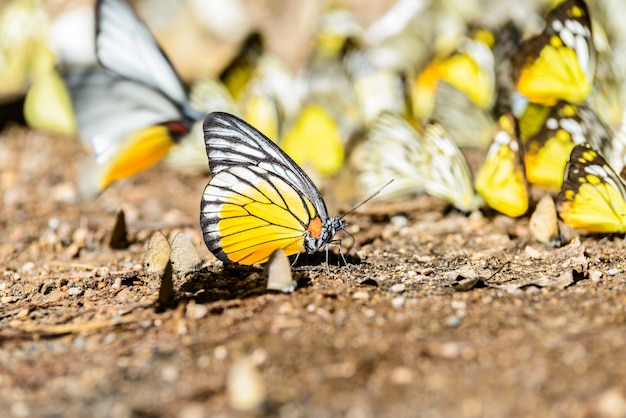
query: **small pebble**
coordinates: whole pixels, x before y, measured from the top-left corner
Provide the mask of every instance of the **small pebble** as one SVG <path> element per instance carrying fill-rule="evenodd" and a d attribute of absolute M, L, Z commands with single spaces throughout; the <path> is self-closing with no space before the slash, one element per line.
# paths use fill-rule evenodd
<path fill-rule="evenodd" d="M 455 315 L 450 315 L 446 320 L 446 325 L 450 327 L 457 327 L 462 323 L 462 319 L 459 317 Z"/>
<path fill-rule="evenodd" d="M 70 296 L 78 296 L 83 294 L 83 292 L 82 288 L 78 287 L 70 287 L 68 290 L 69 297 Z"/>
<path fill-rule="evenodd" d="M 411 383 L 414 381 L 415 375 L 414 371 L 407 367 L 401 366 L 393 369 L 390 374 L 390 379 L 391 383 L 399 385 L 406 385 Z"/>
<path fill-rule="evenodd" d="M 228 350 L 225 346 L 221 345 L 216 347 L 215 347 L 213 355 L 214 355 L 215 359 L 220 360 L 225 360 L 228 355 Z"/>
<path fill-rule="evenodd" d="M 259 372 L 248 359 L 240 358 L 233 363 L 228 373 L 227 382 L 227 391 L 229 404 L 234 409 L 240 411 L 252 411 L 258 409 L 265 403 L 266 397 L 266 392 L 262 377 Z"/>
<path fill-rule="evenodd" d="M 593 271 L 589 271 L 589 279 L 590 279 L 592 283 L 599 283 L 603 275 L 604 274 L 600 271 L 594 270 Z"/>
<path fill-rule="evenodd" d="M 542 253 L 538 250 L 530 246 L 526 246 L 525 249 L 525 254 L 529 257 L 535 259 L 542 259 L 543 257 Z"/>
<path fill-rule="evenodd" d="M 117 277 L 114 281 L 114 282 L 111 287 L 114 289 L 117 289 L 121 288 L 122 284 L 122 279 L 121 277 Z"/>
<path fill-rule="evenodd" d="M 356 292 L 352 294 L 352 298 L 355 299 L 361 299 L 365 300 L 369 299 L 370 296 L 368 292 L 364 291 L 356 291 Z"/>
<path fill-rule="evenodd" d="M 401 296 L 397 297 L 394 297 L 392 300 L 392 306 L 397 309 L 398 309 L 404 306 L 405 302 L 405 298 Z"/>
<path fill-rule="evenodd" d="M 406 286 L 402 283 L 397 283 L 393 285 L 392 285 L 390 289 L 392 293 L 401 293 L 405 291 Z"/>
<path fill-rule="evenodd" d="M 166 382 L 168 383 L 172 383 L 176 381 L 178 379 L 179 375 L 179 371 L 177 367 L 173 365 L 166 365 L 161 371 L 161 379 Z"/>
<path fill-rule="evenodd" d="M 23 265 L 22 265 L 21 269 L 20 269 L 22 273 L 27 273 L 32 272 L 33 269 L 34 271 L 35 265 L 33 262 L 28 262 Z"/>
<path fill-rule="evenodd" d="M 396 215 L 391 218 L 390 221 L 391 224 L 396 227 L 402 227 L 407 225 L 408 223 L 408 219 L 404 216 L 400 215 Z"/>
<path fill-rule="evenodd" d="M 622 272 L 624 270 L 617 268 L 612 268 L 608 270 L 608 275 L 610 276 L 614 276 Z"/>
<path fill-rule="evenodd" d="M 264 268 L 263 275 L 266 282 L 266 288 L 270 290 L 275 290 L 287 293 L 295 291 L 296 283 L 293 279 L 290 262 L 282 249 L 276 249 L 271 255 Z"/>

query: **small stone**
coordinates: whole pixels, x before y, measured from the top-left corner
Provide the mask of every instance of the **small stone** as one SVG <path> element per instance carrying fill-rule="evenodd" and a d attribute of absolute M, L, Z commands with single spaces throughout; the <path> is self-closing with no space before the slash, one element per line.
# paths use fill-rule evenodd
<path fill-rule="evenodd" d="M 196 320 L 200 319 L 206 316 L 208 312 L 208 307 L 202 304 L 198 304 L 192 301 L 187 305 L 186 310 L 186 317 Z"/>
<path fill-rule="evenodd" d="M 543 258 L 543 254 L 539 251 L 530 246 L 526 246 L 525 249 L 525 254 L 529 257 L 535 259 L 541 259 Z"/>
<path fill-rule="evenodd" d="M 266 281 L 266 288 L 269 290 L 275 290 L 283 292 L 293 292 L 296 286 L 296 282 L 293 279 L 290 262 L 282 249 L 276 249 L 271 255 L 264 268 L 263 275 Z"/>
<path fill-rule="evenodd" d="M 405 298 L 401 296 L 397 297 L 394 297 L 392 300 L 392 306 L 397 309 L 398 309 L 404 306 L 405 302 Z"/>
<path fill-rule="evenodd" d="M 591 402 L 587 409 L 588 409 L 586 417 L 621 418 L 626 417 L 626 397 L 623 391 L 618 388 L 611 388 L 598 396 L 593 400 Z"/>
<path fill-rule="evenodd" d="M 393 216 L 390 220 L 390 223 L 394 226 L 399 228 L 407 225 L 408 224 L 408 220 L 406 216 L 399 215 L 395 215 L 397 216 Z"/>
<path fill-rule="evenodd" d="M 369 299 L 370 295 L 368 292 L 364 291 L 356 291 L 356 292 L 352 294 L 352 298 L 355 299 L 360 299 L 365 300 Z"/>
<path fill-rule="evenodd" d="M 404 292 L 406 287 L 405 284 L 401 283 L 397 283 L 393 285 L 392 285 L 390 289 L 391 292 L 396 293 L 400 293 Z"/>
<path fill-rule="evenodd" d="M 120 277 L 116 277 L 114 281 L 114 282 L 111 287 L 114 289 L 117 289 L 121 288 L 122 284 L 122 278 Z"/>
<path fill-rule="evenodd" d="M 83 289 L 79 287 L 70 287 L 68 290 L 69 297 L 70 296 L 78 296 L 83 294 Z"/>
<path fill-rule="evenodd" d="M 407 367 L 401 366 L 393 369 L 390 374 L 390 379 L 391 383 L 399 385 L 406 385 L 410 384 L 414 381 L 415 375 L 414 371 Z"/>
<path fill-rule="evenodd" d="M 611 276 L 615 276 L 623 271 L 622 269 L 616 268 L 612 268 L 608 270 L 608 275 Z"/>
<path fill-rule="evenodd" d="M 189 403 L 183 406 L 182 407 L 176 416 L 179 418 L 203 418 L 209 415 L 205 410 L 205 408 L 203 404 L 199 402 L 192 402 L 194 403 Z"/>
<path fill-rule="evenodd" d="M 223 360 L 227 358 L 228 354 L 228 350 L 225 346 L 221 345 L 215 347 L 213 354 L 216 360 Z"/>
<path fill-rule="evenodd" d="M 35 264 L 32 262 L 26 262 L 20 269 L 21 272 L 24 273 L 29 273 L 33 271 L 35 267 Z"/>
<path fill-rule="evenodd" d="M 241 358 L 234 361 L 228 373 L 227 382 L 227 393 L 230 406 L 235 410 L 244 412 L 257 410 L 265 403 L 266 397 L 266 390 L 259 372 L 248 359 Z"/>
<path fill-rule="evenodd" d="M 166 365 L 161 371 L 161 379 L 166 382 L 168 383 L 172 383 L 176 381 L 178 379 L 179 375 L 179 370 L 176 366 L 172 365 Z"/>
<path fill-rule="evenodd" d="M 600 271 L 594 270 L 593 271 L 589 271 L 588 275 L 591 282 L 595 284 L 599 283 L 603 275 L 604 274 Z"/>
<path fill-rule="evenodd" d="M 559 232 L 558 227 L 556 207 L 554 201 L 550 195 L 546 193 L 537 204 L 536 208 L 530 218 L 529 225 L 530 232 L 534 239 L 542 243 L 547 244 L 558 241 Z"/>
<path fill-rule="evenodd" d="M 456 315 L 450 315 L 446 320 L 446 325 L 450 327 L 458 327 L 462 322 L 462 318 Z"/>

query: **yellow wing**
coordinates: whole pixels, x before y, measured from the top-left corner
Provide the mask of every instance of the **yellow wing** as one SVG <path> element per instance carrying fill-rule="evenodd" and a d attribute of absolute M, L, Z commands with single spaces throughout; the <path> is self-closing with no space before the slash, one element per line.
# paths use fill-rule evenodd
<path fill-rule="evenodd" d="M 561 101 L 551 109 L 541 128 L 537 134 L 526 139 L 524 143 L 525 154 L 524 159 L 528 182 L 549 190 L 560 190 L 563 180 L 563 172 L 570 154 L 575 145 L 587 142 L 593 147 L 607 154 L 611 136 L 608 130 L 591 109 Z M 522 115 L 522 121 L 535 116 Z"/>
<path fill-rule="evenodd" d="M 105 152 L 96 157 L 95 164 L 86 166 L 80 177 L 79 182 L 82 196 L 87 199 L 95 196 L 114 182 L 134 175 L 154 165 L 164 157 L 175 143 L 169 127 L 165 125 L 154 125 L 134 132 L 124 140 L 119 148 L 113 146 L 109 152 Z"/>
<path fill-rule="evenodd" d="M 526 41 L 512 58 L 512 76 L 518 92 L 532 102 L 553 107 L 559 99 L 578 104 L 585 100 L 591 91 L 596 64 L 596 52 L 593 44 L 590 18 L 585 2 L 581 0 L 567 0 L 551 11 L 546 18 L 546 27 L 541 34 Z"/>
<path fill-rule="evenodd" d="M 300 166 L 311 167 L 320 174 L 327 176 L 335 174 L 341 167 L 344 161 L 344 147 L 341 132 L 339 126 L 332 116 L 324 107 L 314 104 L 305 106 L 293 125 L 285 132 L 280 144 L 282 149 Z"/>
<path fill-rule="evenodd" d="M 565 174 L 566 178 L 557 200 L 557 209 L 560 216 L 568 226 L 592 233 L 626 233 L 626 186 L 623 181 L 606 162 L 603 157 L 586 144 L 574 146 Z"/>
<path fill-rule="evenodd" d="M 482 165 L 477 174 L 475 181 L 475 187 L 477 191 L 484 199 L 488 206 L 508 216 L 515 217 L 525 214 L 528 209 L 529 197 L 528 186 L 526 181 L 520 147 L 516 134 L 515 121 L 511 114 L 500 116 L 499 125 Z"/>
<path fill-rule="evenodd" d="M 304 236 L 307 231 L 314 232 L 317 228 L 321 228 L 321 221 L 313 205 L 307 198 L 278 176 L 261 168 L 252 166 L 234 166 L 216 174 L 204 191 L 202 213 L 205 241 L 212 252 L 223 261 L 247 264 L 265 263 L 276 249 L 283 249 L 286 255 L 298 254 L 304 247 Z"/>

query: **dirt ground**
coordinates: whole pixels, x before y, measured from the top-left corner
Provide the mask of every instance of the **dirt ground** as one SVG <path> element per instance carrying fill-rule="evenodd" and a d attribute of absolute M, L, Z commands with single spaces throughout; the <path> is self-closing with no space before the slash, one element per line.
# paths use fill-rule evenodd
<path fill-rule="evenodd" d="M 322 256 L 302 258 L 294 272 L 299 287 L 292 293 L 268 292 L 257 271 L 224 269 L 205 248 L 198 223 L 200 197 L 208 177 L 181 174 L 163 165 L 113 186 L 92 203 L 77 205 L 74 182 L 85 152 L 77 141 L 14 128 L 0 135 L 0 186 L 2 193 L 0 237 L 0 410 L 9 416 L 170 417 L 240 416 L 323 417 L 421 416 L 426 417 L 626 417 L 626 305 L 626 245 L 622 237 L 581 237 L 558 249 L 534 242 L 528 232 L 528 217 L 515 220 L 488 213 L 460 214 L 429 198 L 420 198 L 408 205 L 391 208 L 372 203 L 347 219 L 356 243 L 348 254 L 348 266 L 337 267 L 334 258 L 328 275 Z M 142 272 L 147 240 L 158 229 L 170 238 L 178 231 L 187 235 L 206 262 L 204 269 L 175 279 L 176 301 L 170 309 L 155 310 L 160 281 Z M 127 218 L 129 246 L 115 250 L 108 247 L 116 213 L 122 208 Z M 256 409 L 248 413 L 236 394 L 250 397 L 257 393 Z M 234 370 L 243 370 L 243 378 L 233 378 Z"/>

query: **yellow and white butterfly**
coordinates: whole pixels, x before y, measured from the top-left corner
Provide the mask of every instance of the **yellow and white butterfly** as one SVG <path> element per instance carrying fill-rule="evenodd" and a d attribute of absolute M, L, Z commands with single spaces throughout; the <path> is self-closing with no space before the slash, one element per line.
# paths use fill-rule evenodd
<path fill-rule="evenodd" d="M 565 171 L 565 179 L 560 193 L 557 199 L 557 209 L 560 216 L 568 226 L 592 233 L 626 233 L 626 184 L 622 178 L 616 174 L 601 155 L 587 144 L 581 144 L 574 147 Z"/>
<path fill-rule="evenodd" d="M 481 205 L 482 199 L 476 193 L 473 186 L 471 172 L 465 158 L 455 143 L 449 137 L 441 125 L 434 123 L 429 124 L 422 133 L 402 116 L 390 113 L 382 113 L 372 126 L 367 136 L 364 146 L 364 160 L 360 167 L 359 179 L 363 193 L 370 194 L 376 191 L 384 181 L 393 178 L 394 182 L 387 187 L 380 198 L 391 200 L 422 193 L 426 193 L 440 198 L 450 203 L 463 212 L 473 211 Z"/>
<path fill-rule="evenodd" d="M 102 68 L 69 72 L 66 79 L 72 98 L 81 137 L 89 142 L 95 154 L 95 163 L 80 178 L 81 193 L 86 197 L 93 197 L 115 181 L 135 174 L 157 163 L 189 132 L 194 121 L 201 119 L 204 114 L 190 107 L 188 95 L 179 76 L 147 28 L 125 0 L 99 0 L 96 5 L 96 56 Z"/>
<path fill-rule="evenodd" d="M 418 120 L 431 119 L 437 120 L 443 126 L 459 146 L 486 146 L 491 138 L 494 122 L 491 112 L 495 99 L 495 61 L 491 48 L 494 43 L 494 36 L 486 30 L 477 31 L 470 37 L 466 37 L 459 41 L 458 47 L 452 53 L 443 53 L 433 59 L 411 84 L 411 96 L 414 115 Z"/>
<path fill-rule="evenodd" d="M 548 190 L 556 191 L 560 189 L 563 179 L 563 171 L 566 165 L 570 154 L 575 145 L 587 142 L 594 148 L 600 150 L 605 155 L 611 155 L 611 133 L 590 108 L 581 105 L 577 106 L 564 101 L 559 101 L 553 108 L 547 109 L 540 106 L 530 105 L 521 119 L 520 124 L 525 126 L 523 135 L 526 176 L 529 182 Z M 535 134 L 531 133 L 537 129 L 528 125 L 539 125 L 541 129 Z M 543 114 L 546 110 L 549 114 L 543 120 Z"/>
<path fill-rule="evenodd" d="M 329 216 L 320 192 L 303 170 L 274 143 L 249 124 L 231 114 L 215 112 L 206 117 L 204 123 L 204 137 L 212 177 L 202 196 L 200 222 L 206 245 L 216 257 L 226 263 L 236 263 L 248 265 L 267 262 L 274 250 L 281 249 L 289 256 L 304 251 L 310 253 L 329 247 L 336 232 L 345 228 L 346 224 L 342 218 Z"/>
<path fill-rule="evenodd" d="M 546 24 L 542 33 L 524 42 L 512 59 L 512 77 L 518 93 L 531 102 L 549 106 L 555 105 L 558 100 L 565 100 L 575 104 L 583 102 L 591 92 L 596 66 L 596 54 L 592 37 L 591 21 L 586 3 L 582 0 L 566 0 L 550 11 L 546 17 Z"/>
<path fill-rule="evenodd" d="M 517 217 L 525 214 L 528 210 L 530 194 L 525 174 L 522 147 L 518 138 L 516 121 L 511 114 L 504 114 L 499 118 L 498 125 L 491 144 L 488 149 L 481 166 L 475 178 L 475 187 L 477 191 L 484 199 L 488 206 L 510 217 Z"/>

